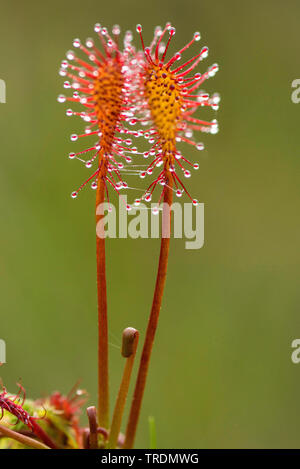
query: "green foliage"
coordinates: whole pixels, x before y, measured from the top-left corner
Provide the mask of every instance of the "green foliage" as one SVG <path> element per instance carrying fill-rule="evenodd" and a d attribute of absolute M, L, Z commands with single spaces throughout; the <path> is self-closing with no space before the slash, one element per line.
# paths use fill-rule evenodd
<path fill-rule="evenodd" d="M 48 400 L 45 400 L 42 404 L 38 401 L 36 402 L 27 398 L 22 407 L 31 415 L 38 418 L 38 423 L 49 436 L 56 442 L 59 447 L 66 449 L 78 449 L 77 435 L 77 426 L 75 420 L 69 420 L 65 418 L 62 411 L 58 410 L 51 406 Z M 3 417 L 1 420 L 1 424 L 17 432 L 24 432 L 26 433 L 31 430 L 22 422 L 17 420 L 15 416 L 4 410 Z M 4 437 L 0 439 L 0 449 L 28 449 L 27 447 L 20 443 L 9 438 Z M 33 434 L 29 436 L 35 437 Z"/>

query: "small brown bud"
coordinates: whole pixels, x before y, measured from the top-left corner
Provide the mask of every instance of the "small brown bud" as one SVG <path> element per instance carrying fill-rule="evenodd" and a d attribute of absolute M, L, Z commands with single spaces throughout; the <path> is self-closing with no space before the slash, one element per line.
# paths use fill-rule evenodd
<path fill-rule="evenodd" d="M 130 357 L 134 351 L 134 344 L 138 335 L 139 334 L 137 330 L 131 327 L 127 327 L 123 332 L 122 339 L 122 356 L 126 358 Z"/>

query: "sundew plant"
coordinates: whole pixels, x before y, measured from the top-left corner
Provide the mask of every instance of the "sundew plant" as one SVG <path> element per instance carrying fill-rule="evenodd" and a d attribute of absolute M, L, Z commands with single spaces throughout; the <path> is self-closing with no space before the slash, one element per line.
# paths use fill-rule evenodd
<path fill-rule="evenodd" d="M 198 162 L 189 160 L 188 149 L 193 147 L 199 151 L 204 150 L 204 144 L 197 139 L 200 133 L 216 134 L 219 128 L 214 115 L 219 106 L 220 97 L 217 93 L 210 95 L 202 89 L 202 85 L 218 71 L 218 64 L 213 64 L 201 71 L 203 61 L 208 57 L 208 47 L 197 47 L 201 37 L 199 31 L 177 52 L 172 52 L 172 39 L 177 31 L 169 22 L 164 28 L 156 27 L 152 42 L 145 46 L 141 24 L 136 27 L 138 47 L 134 45 L 132 32 L 127 31 L 121 41 L 120 26 L 115 25 L 110 32 L 99 24 L 95 24 L 96 39 L 90 37 L 83 43 L 78 39 L 73 40 L 73 50 L 69 50 L 61 63 L 60 72 L 67 93 L 58 96 L 59 103 L 69 103 L 65 114 L 84 120 L 83 130 L 70 136 L 73 143 L 81 139 L 87 142 L 84 150 L 69 152 L 69 158 L 83 164 L 91 173 L 70 195 L 75 200 L 88 184 L 95 192 L 96 266 L 98 297 L 98 403 L 86 409 L 87 425 L 81 426 L 79 418 L 86 401 L 85 393 L 76 387 L 66 396 L 58 392 L 34 401 L 27 398 L 24 387 L 19 382 L 17 394 L 9 394 L 3 384 L 0 399 L 1 436 L 0 443 L 1 448 L 74 449 L 102 449 L 109 448 L 132 449 L 134 445 L 154 341 L 159 319 L 167 273 L 170 244 L 172 234 L 171 211 L 174 196 L 181 199 L 184 195 L 196 208 L 198 201 L 188 190 L 186 180 L 201 167 Z M 147 326 L 127 422 L 124 426 L 125 432 L 121 433 L 124 411 L 139 341 L 139 332 L 130 326 L 123 331 L 122 350 L 124 369 L 112 415 L 110 415 L 108 324 L 105 243 L 105 209 L 111 210 L 111 195 L 114 191 L 123 200 L 128 211 L 142 203 L 156 202 L 151 205 L 152 213 L 162 218 L 161 243 L 153 300 Z M 145 183 L 138 196 L 127 203 L 123 196 L 131 186 L 127 176 L 141 178 Z M 205 107 L 212 108 L 212 120 L 203 120 L 200 110 Z M 139 142 L 144 138 L 148 147 L 146 151 L 139 151 Z M 181 143 L 186 144 L 186 150 L 181 149 Z"/>

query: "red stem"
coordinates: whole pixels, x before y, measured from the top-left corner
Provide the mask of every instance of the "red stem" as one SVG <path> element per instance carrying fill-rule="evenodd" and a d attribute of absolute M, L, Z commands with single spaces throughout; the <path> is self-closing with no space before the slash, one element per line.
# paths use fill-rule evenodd
<path fill-rule="evenodd" d="M 172 183 L 172 179 L 170 176 L 164 190 L 164 201 L 162 221 L 162 234 L 161 245 L 158 269 L 153 301 L 150 315 L 143 349 L 132 403 L 130 411 L 125 440 L 123 448 L 128 449 L 133 448 L 137 428 L 146 381 L 151 355 L 153 345 L 158 322 L 163 295 L 167 272 L 168 261 L 170 241 L 170 235 L 171 217 L 170 210 L 172 203 L 173 194 Z M 168 234 L 168 237 L 163 237 L 163 234 Z"/>
<path fill-rule="evenodd" d="M 57 449 L 57 445 L 54 442 L 46 433 L 41 427 L 42 426 L 38 425 L 35 421 L 32 423 L 34 434 L 42 440 L 44 444 L 46 444 L 49 448 L 53 449 Z"/>
<path fill-rule="evenodd" d="M 99 172 L 97 193 L 96 196 L 96 215 L 97 231 L 96 242 L 97 264 L 97 278 L 98 300 L 98 423 L 100 427 L 109 428 L 109 389 L 108 366 L 108 336 L 107 313 L 106 271 L 105 264 L 105 245 L 104 228 L 102 220 L 104 215 L 103 210 L 99 210 L 99 205 L 103 204 L 105 199 L 105 178 L 106 169 Z"/>

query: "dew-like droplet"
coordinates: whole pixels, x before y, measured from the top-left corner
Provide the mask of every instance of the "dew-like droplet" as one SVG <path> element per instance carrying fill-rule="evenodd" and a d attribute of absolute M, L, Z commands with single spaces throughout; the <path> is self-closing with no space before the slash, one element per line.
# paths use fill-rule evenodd
<path fill-rule="evenodd" d="M 66 99 L 65 95 L 62 95 L 62 94 L 58 96 L 57 100 L 59 103 L 63 103 L 67 100 Z"/>
<path fill-rule="evenodd" d="M 142 28 L 141 24 L 137 24 L 136 29 L 137 32 L 140 33 L 142 32 Z"/>
<path fill-rule="evenodd" d="M 78 135 L 76 134 L 72 134 L 70 137 L 71 141 L 76 141 L 78 139 Z"/>
<path fill-rule="evenodd" d="M 112 29 L 112 33 L 115 35 L 119 35 L 121 31 L 121 29 L 119 25 L 117 24 L 115 25 L 114 25 Z"/>
<path fill-rule="evenodd" d="M 154 215 L 158 215 L 159 211 L 158 207 L 153 207 L 152 210 L 152 214 Z"/>
<path fill-rule="evenodd" d="M 176 195 L 177 197 L 181 197 L 182 195 L 182 190 L 178 189 L 177 188 Z"/>
<path fill-rule="evenodd" d="M 212 122 L 212 124 L 210 128 L 210 132 L 211 134 L 215 134 L 218 133 L 219 129 L 218 127 L 218 123 L 216 119 L 213 119 Z"/>
<path fill-rule="evenodd" d="M 211 126 L 210 131 L 211 134 L 217 134 L 219 130 L 218 127 L 218 126 Z"/>
<path fill-rule="evenodd" d="M 187 178 L 189 178 L 191 175 L 190 171 L 186 170 L 184 172 L 184 176 Z"/>
<path fill-rule="evenodd" d="M 199 102 L 203 102 L 208 101 L 209 97 L 209 94 L 207 93 L 200 93 L 197 98 L 198 103 Z"/>
<path fill-rule="evenodd" d="M 189 129 L 185 131 L 185 137 L 189 138 L 189 140 L 192 136 L 193 138 L 193 130 Z"/>
<path fill-rule="evenodd" d="M 77 48 L 80 47 L 81 43 L 80 39 L 76 38 L 75 40 L 74 38 L 73 45 L 73 46 Z"/>
<path fill-rule="evenodd" d="M 135 199 L 134 204 L 137 206 L 139 206 L 141 202 L 141 199 Z"/>
<path fill-rule="evenodd" d="M 198 205 L 198 200 L 197 199 L 193 199 L 192 202 L 193 205 L 196 206 Z"/>
<path fill-rule="evenodd" d="M 214 64 L 209 68 L 208 73 L 209 77 L 212 77 L 218 72 L 219 68 L 218 64 Z"/>
<path fill-rule="evenodd" d="M 75 55 L 74 51 L 70 50 L 66 53 L 66 56 L 68 60 L 73 60 L 75 59 Z"/>
<path fill-rule="evenodd" d="M 196 144 L 196 149 L 200 151 L 204 149 L 204 144 L 201 142 L 200 142 Z"/>
<path fill-rule="evenodd" d="M 85 163 L 86 168 L 90 169 L 92 167 L 92 163 L 90 160 Z"/>
<path fill-rule="evenodd" d="M 199 164 L 197 163 L 196 162 L 193 166 L 194 169 L 197 170 L 199 169 Z"/>
<path fill-rule="evenodd" d="M 152 195 L 150 194 L 146 194 L 145 197 L 146 202 L 150 202 L 152 198 Z"/>
<path fill-rule="evenodd" d="M 86 45 L 88 48 L 92 48 L 94 45 L 94 40 L 91 38 L 87 38 L 86 41 Z"/>
<path fill-rule="evenodd" d="M 201 35 L 200 32 L 196 32 L 195 31 L 194 36 L 195 41 L 199 41 L 201 39 Z"/>
<path fill-rule="evenodd" d="M 154 30 L 155 35 L 157 35 L 159 37 L 162 33 L 162 27 L 160 26 L 156 26 Z"/>
<path fill-rule="evenodd" d="M 72 109 L 67 109 L 66 112 L 66 116 L 72 116 L 73 114 L 73 113 Z"/>
<path fill-rule="evenodd" d="M 94 27 L 94 31 L 98 33 L 101 31 L 101 27 L 100 23 L 96 23 Z"/>
<path fill-rule="evenodd" d="M 71 159 L 74 159 L 76 157 L 76 153 L 72 152 L 70 152 L 68 156 L 70 160 Z"/>
<path fill-rule="evenodd" d="M 146 177 L 146 172 L 142 171 L 141 173 L 140 171 L 140 178 L 142 178 L 142 179 Z"/>
<path fill-rule="evenodd" d="M 126 210 L 129 211 L 133 208 L 128 204 L 126 206 Z"/>
<path fill-rule="evenodd" d="M 74 199 L 77 197 L 78 193 L 78 192 L 75 191 L 71 193 L 71 197 Z"/>
<path fill-rule="evenodd" d="M 220 95 L 218 93 L 214 93 L 211 98 L 212 103 L 215 104 L 219 104 L 221 99 Z"/>
<path fill-rule="evenodd" d="M 209 50 L 207 46 L 204 46 L 201 51 L 201 57 L 204 59 L 208 57 L 208 52 Z"/>
<path fill-rule="evenodd" d="M 91 188 L 94 190 L 97 189 L 97 182 L 95 181 L 94 180 L 91 184 Z"/>

